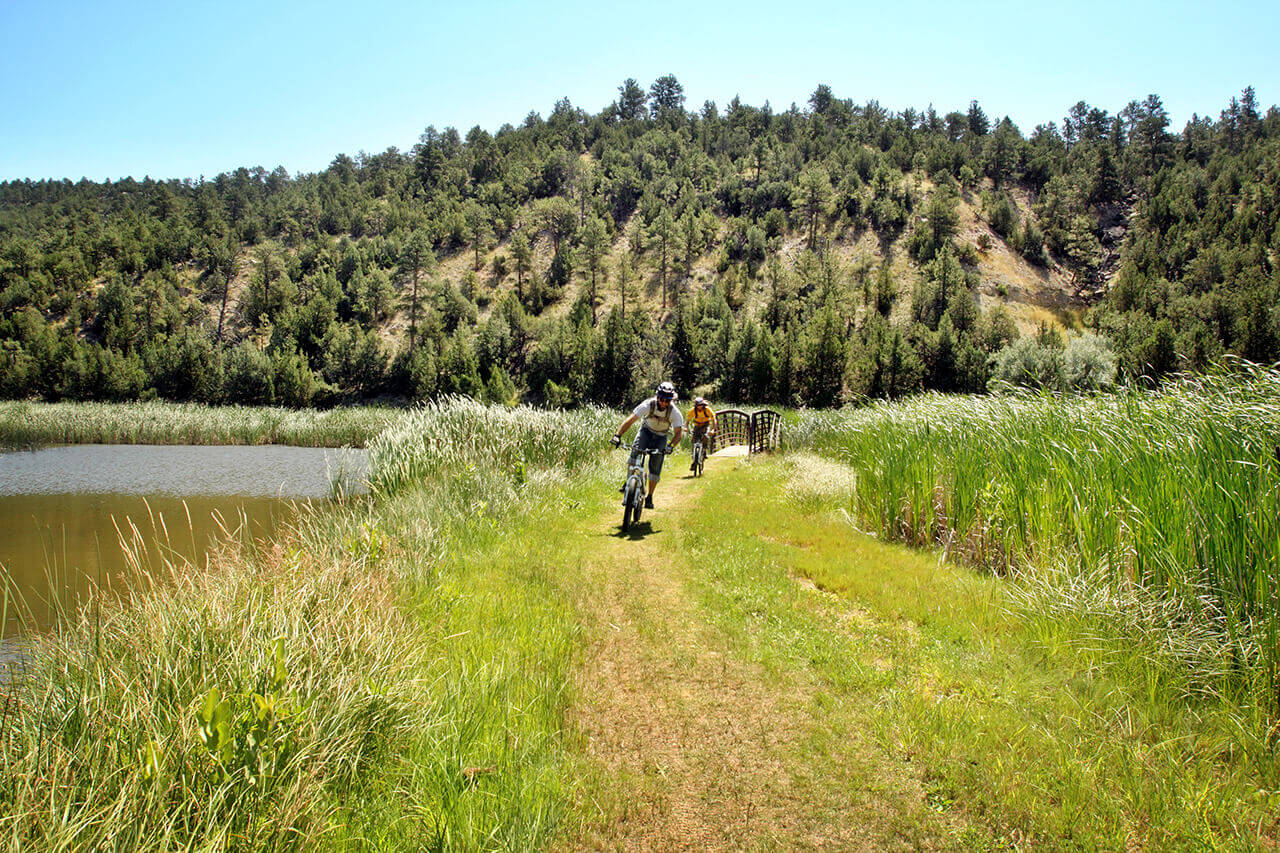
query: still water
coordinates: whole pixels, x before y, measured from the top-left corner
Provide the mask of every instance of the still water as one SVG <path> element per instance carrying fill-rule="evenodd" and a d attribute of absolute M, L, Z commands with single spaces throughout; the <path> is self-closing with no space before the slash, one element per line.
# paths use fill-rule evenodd
<path fill-rule="evenodd" d="M 268 538 L 277 527 L 292 520 L 299 502 L 330 498 L 337 481 L 346 493 L 360 492 L 368 470 L 365 451 L 273 446 L 196 447 L 192 446 L 84 445 L 0 454 L 0 574 L 9 593 L 3 623 L 4 637 L 49 626 L 59 611 L 80 606 L 91 589 L 118 588 L 141 569 L 162 578 L 171 570 L 165 565 L 203 569 L 213 542 L 228 535 L 247 535 L 255 539 Z M 6 605 L 6 594 L 0 591 L 0 610 Z"/>

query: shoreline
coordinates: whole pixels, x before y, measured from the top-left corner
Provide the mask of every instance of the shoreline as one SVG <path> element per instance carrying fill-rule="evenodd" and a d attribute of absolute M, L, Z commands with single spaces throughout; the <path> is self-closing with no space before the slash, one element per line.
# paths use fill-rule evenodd
<path fill-rule="evenodd" d="M 31 450 L 60 445 L 111 444 L 195 445 L 200 446 L 276 445 L 311 447 L 366 447 L 375 436 L 404 418 L 411 410 L 388 407 L 344 407 L 325 410 L 309 409 L 296 410 L 270 407 L 215 406 L 198 403 L 174 403 L 159 401 L 121 403 L 0 401 L 0 451 Z"/>

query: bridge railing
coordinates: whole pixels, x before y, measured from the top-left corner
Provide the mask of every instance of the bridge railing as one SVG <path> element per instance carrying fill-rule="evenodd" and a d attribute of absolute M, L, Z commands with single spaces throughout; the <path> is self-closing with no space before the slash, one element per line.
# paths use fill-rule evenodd
<path fill-rule="evenodd" d="M 716 412 L 717 430 L 712 452 L 733 446 L 744 445 L 748 447 L 749 453 L 755 453 L 776 450 L 780 441 L 781 413 L 770 409 L 766 409 L 751 413 L 736 409 L 726 409 Z"/>

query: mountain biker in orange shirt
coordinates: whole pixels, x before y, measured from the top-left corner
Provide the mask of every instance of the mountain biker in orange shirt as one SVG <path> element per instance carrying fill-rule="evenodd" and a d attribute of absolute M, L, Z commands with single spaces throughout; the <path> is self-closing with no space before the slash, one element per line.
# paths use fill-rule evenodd
<path fill-rule="evenodd" d="M 704 448 L 709 453 L 716 430 L 716 414 L 703 397 L 697 397 L 685 416 L 685 420 L 692 425 L 692 441 L 704 440 Z M 695 470 L 692 463 L 689 470 Z"/>

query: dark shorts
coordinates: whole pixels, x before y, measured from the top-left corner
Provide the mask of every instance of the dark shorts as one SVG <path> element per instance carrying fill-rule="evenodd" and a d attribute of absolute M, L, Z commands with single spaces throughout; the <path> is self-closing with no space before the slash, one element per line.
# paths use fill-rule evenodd
<path fill-rule="evenodd" d="M 667 446 L 667 436 L 653 432 L 645 427 L 641 427 L 634 442 L 630 459 L 630 464 L 635 464 L 640 452 L 650 449 L 662 451 Z M 665 457 L 664 453 L 659 452 L 649 456 L 649 479 L 655 482 L 659 480 Z"/>

